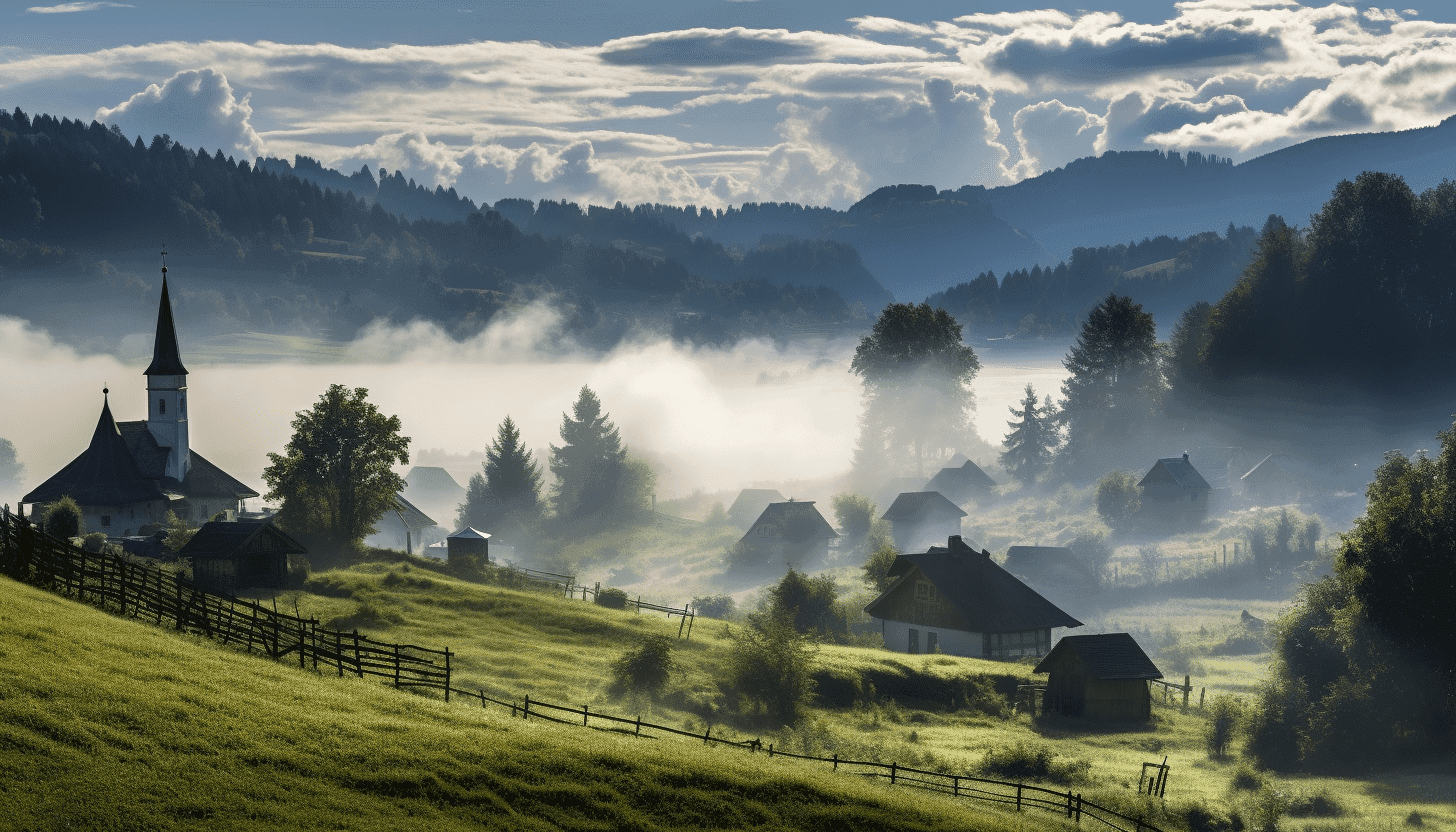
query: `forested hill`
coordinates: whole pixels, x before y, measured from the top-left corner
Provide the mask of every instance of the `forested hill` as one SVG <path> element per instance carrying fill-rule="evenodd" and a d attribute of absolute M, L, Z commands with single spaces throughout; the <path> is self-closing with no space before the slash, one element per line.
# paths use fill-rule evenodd
<path fill-rule="evenodd" d="M 886 294 L 848 249 L 784 241 L 747 257 L 729 257 L 719 245 L 660 228 L 634 227 L 629 214 L 588 240 L 527 233 L 496 211 L 469 213 L 464 220 L 406 219 L 384 208 L 395 198 L 433 204 L 467 204 L 447 192 L 429 193 L 396 175 L 382 175 L 372 205 L 354 191 L 368 186 L 335 190 L 275 169 L 180 146 L 163 135 L 146 144 L 98 123 L 23 114 L 0 112 L 0 276 L 43 270 L 65 276 L 98 263 L 154 262 L 163 241 L 185 262 L 229 275 L 226 309 L 242 329 L 271 325 L 346 335 L 373 318 L 434 318 L 461 335 L 477 330 L 505 306 L 547 297 L 562 306 L 575 333 L 585 342 L 609 346 L 635 329 L 646 328 L 692 341 L 726 342 L 745 336 L 856 328 Z M 856 311 L 833 288 L 789 284 L 785 274 L 818 276 L 860 290 Z M 620 232 L 654 230 L 642 244 Z M 672 255 L 695 256 L 696 272 Z"/>

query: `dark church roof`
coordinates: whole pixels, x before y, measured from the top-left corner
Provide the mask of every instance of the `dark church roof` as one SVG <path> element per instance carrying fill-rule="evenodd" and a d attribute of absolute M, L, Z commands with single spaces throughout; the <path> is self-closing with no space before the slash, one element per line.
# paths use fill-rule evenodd
<path fill-rule="evenodd" d="M 745 540 L 762 534 L 758 529 L 763 529 L 772 536 L 796 543 L 833 539 L 839 536 L 817 510 L 814 501 L 789 501 L 768 504 L 745 536 Z"/>
<path fill-rule="evenodd" d="M 882 518 L 891 522 L 914 521 L 922 519 L 933 512 L 953 514 L 957 517 L 968 516 L 966 512 L 938 492 L 934 491 L 900 493 Z"/>
<path fill-rule="evenodd" d="M 144 375 L 184 375 L 188 373 L 181 361 L 170 301 L 165 266 L 163 266 L 163 280 L 152 362 L 145 371 Z"/>
<path fill-rule="evenodd" d="M 1025 631 L 1045 628 L 1081 626 L 1081 622 L 1073 618 L 994 562 L 987 551 L 977 551 L 966 544 L 960 536 L 951 536 L 948 547 L 933 547 L 925 553 L 899 555 L 892 563 L 888 575 L 896 580 L 874 601 L 865 607 L 865 612 L 873 617 L 884 618 L 888 615 L 888 600 L 908 577 L 917 571 L 936 588 L 937 592 L 962 618 L 971 632 L 998 633 Z"/>
<path fill-rule="evenodd" d="M 88 448 L 74 460 L 23 498 L 23 503 L 48 503 L 68 495 L 82 505 L 114 505 L 167 499 L 160 482 L 144 475 L 135 461 L 112 416 L 108 400 L 104 399 L 102 411 Z"/>
<path fill-rule="evenodd" d="M 239 520 L 235 521 L 210 521 L 204 524 L 178 553 L 178 557 L 200 560 L 231 559 L 252 540 L 261 536 L 270 537 L 280 545 L 269 547 L 270 551 L 292 554 L 307 554 L 307 549 L 273 525 L 270 520 Z"/>
<path fill-rule="evenodd" d="M 218 498 L 241 499 L 258 496 L 258 493 L 226 473 L 195 451 L 189 449 L 189 462 L 186 480 L 181 483 L 165 475 L 166 463 L 171 450 L 158 444 L 144 420 L 118 423 L 119 430 L 142 476 L 158 481 L 162 490 L 192 499 L 203 498 Z"/>
<path fill-rule="evenodd" d="M 1048 672 L 1065 658 L 1068 652 L 1078 655 L 1089 674 L 1103 681 L 1130 679 L 1161 679 L 1163 675 L 1131 636 L 1125 632 L 1112 634 L 1064 636 L 1032 672 L 1039 673 Z"/>

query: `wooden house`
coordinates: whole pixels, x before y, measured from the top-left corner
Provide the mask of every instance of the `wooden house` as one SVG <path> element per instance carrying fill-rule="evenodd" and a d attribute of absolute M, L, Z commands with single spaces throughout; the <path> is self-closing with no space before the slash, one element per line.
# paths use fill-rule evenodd
<path fill-rule="evenodd" d="M 373 547 L 398 549 L 410 554 L 444 538 L 444 532 L 435 521 L 407 500 L 401 494 L 397 494 L 383 516 L 376 521 L 374 531 L 364 539 L 365 544 Z"/>
<path fill-rule="evenodd" d="M 244 499 L 258 494 L 201 456 L 190 444 L 190 423 L 187 409 L 188 373 L 181 359 L 169 297 L 167 270 L 164 266 L 152 361 L 145 371 L 148 414 L 147 420 L 116 422 L 109 407 L 109 390 L 103 390 L 103 408 L 86 451 L 21 499 L 21 506 L 47 504 L 68 495 L 80 505 L 84 530 L 117 538 L 139 535 L 142 527 L 163 523 L 169 510 L 182 519 L 201 523 L 222 512 L 241 510 Z"/>
<path fill-rule="evenodd" d="M 1132 637 L 1126 633 L 1062 637 L 1056 646 L 1035 668 L 1034 673 L 1049 673 L 1043 704 L 1045 711 L 1097 720 L 1129 722 L 1149 720 L 1151 713 L 1150 680 L 1164 677 Z"/>
<path fill-rule="evenodd" d="M 925 553 L 898 555 L 888 573 L 893 583 L 864 609 L 867 614 L 878 621 L 887 648 L 896 652 L 918 653 L 941 652 L 952 655 L 1003 660 L 1044 656 L 1051 648 L 1051 632 L 1053 628 L 1082 626 L 1079 622 L 998 565 L 985 550 L 977 551 L 958 536 L 951 536 L 946 547 L 933 547 Z"/>
<path fill-rule="evenodd" d="M 195 583 L 214 589 L 226 591 L 242 587 L 280 587 L 285 585 L 288 575 L 291 556 L 308 553 L 305 548 L 267 520 L 210 521 L 204 524 L 178 553 L 178 558 L 191 560 Z"/>
<path fill-rule="evenodd" d="M 1187 453 L 1178 458 L 1159 459 L 1138 484 L 1142 491 L 1142 513 L 1145 517 L 1177 526 L 1193 526 L 1202 522 L 1207 518 L 1212 488 L 1191 463 Z"/>
<path fill-rule="evenodd" d="M 739 542 L 747 551 L 743 561 L 745 565 L 764 566 L 787 563 L 801 569 L 807 564 L 821 562 L 827 558 L 829 541 L 839 536 L 815 507 L 814 501 L 787 501 L 771 503 L 762 512 Z"/>
<path fill-rule="evenodd" d="M 979 497 L 992 493 L 996 487 L 996 482 L 972 461 L 968 459 L 956 467 L 947 467 L 942 469 L 923 485 L 922 491 L 937 491 L 953 502 L 963 504 Z"/>
<path fill-rule="evenodd" d="M 936 491 L 900 493 L 881 518 L 891 523 L 893 541 L 897 550 L 903 552 L 922 552 L 940 541 L 961 534 L 961 519 L 968 513 Z"/>
<path fill-rule="evenodd" d="M 743 489 L 726 512 L 732 524 L 740 528 L 748 529 L 771 503 L 784 502 L 786 498 L 776 489 Z"/>

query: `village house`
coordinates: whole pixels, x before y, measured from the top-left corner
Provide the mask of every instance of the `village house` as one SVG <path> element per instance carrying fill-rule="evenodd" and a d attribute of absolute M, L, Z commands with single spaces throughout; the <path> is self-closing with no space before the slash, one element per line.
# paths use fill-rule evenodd
<path fill-rule="evenodd" d="M 785 497 L 776 489 L 742 489 L 726 513 L 733 526 L 748 529 L 771 503 L 785 502 Z"/>
<path fill-rule="evenodd" d="M 993 493 L 996 486 L 996 482 L 971 460 L 966 459 L 957 466 L 943 468 L 937 473 L 923 486 L 922 491 L 937 491 L 956 504 L 964 504 L 979 497 Z"/>
<path fill-rule="evenodd" d="M 1147 721 L 1151 716 L 1150 680 L 1164 678 L 1162 674 L 1131 636 L 1126 633 L 1064 636 L 1032 672 L 1050 674 L 1042 704 L 1045 711 L 1097 720 L 1126 722 Z"/>
<path fill-rule="evenodd" d="M 899 552 L 915 552 L 922 551 L 949 537 L 961 535 L 961 519 L 968 513 L 936 491 L 900 493 L 882 517 L 891 524 L 894 543 Z"/>
<path fill-rule="evenodd" d="M 740 541 L 740 545 L 745 549 L 744 565 L 757 566 L 788 564 L 801 569 L 807 564 L 821 562 L 827 558 L 829 542 L 839 536 L 816 508 L 813 501 L 787 501 L 771 503 L 762 512 Z"/>
<path fill-rule="evenodd" d="M 371 547 L 399 549 L 411 554 L 445 538 L 445 534 L 435 521 L 405 498 L 402 493 L 395 495 L 390 506 L 374 525 L 374 531 L 364 539 L 364 543 Z"/>
<path fill-rule="evenodd" d="M 897 555 L 888 572 L 892 582 L 882 594 L 863 609 L 871 618 L 878 619 L 887 649 L 914 654 L 938 652 L 959 656 L 1004 660 L 1045 656 L 1051 648 L 1051 630 L 1081 624 L 993 561 L 988 551 L 971 548 L 960 536 L 950 536 L 947 547 L 933 547 L 925 553 Z"/>
<path fill-rule="evenodd" d="M 180 356 L 169 296 L 167 269 L 164 265 L 153 358 L 145 373 L 149 417 L 144 421 L 116 422 L 109 407 L 109 390 L 103 390 L 103 408 L 86 451 L 21 499 L 21 512 L 69 496 L 80 505 L 84 529 L 117 538 L 137 535 L 142 527 L 163 523 L 168 511 L 196 524 L 226 511 L 240 511 L 244 499 L 258 494 L 201 456 L 191 445 L 187 405 L 188 375 Z"/>
<path fill-rule="evenodd" d="M 291 557 L 308 553 L 305 548 L 266 519 L 213 520 L 204 524 L 178 553 L 178 558 L 191 561 L 195 583 L 221 592 L 243 587 L 280 587 L 285 585 L 289 573 Z"/>
<path fill-rule="evenodd" d="M 1179 458 L 1158 459 L 1138 485 L 1142 490 L 1142 513 L 1144 517 L 1177 526 L 1193 526 L 1202 522 L 1207 518 L 1212 488 L 1190 462 L 1189 455 L 1185 453 Z"/>

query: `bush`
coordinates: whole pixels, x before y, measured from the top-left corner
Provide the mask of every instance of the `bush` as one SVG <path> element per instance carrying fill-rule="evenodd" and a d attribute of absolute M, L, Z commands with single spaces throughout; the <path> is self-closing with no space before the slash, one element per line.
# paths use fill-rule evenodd
<path fill-rule="evenodd" d="M 636 696 L 645 695 L 655 702 L 666 687 L 673 673 L 681 670 L 680 663 L 672 656 L 673 640 L 667 636 L 658 634 L 641 636 L 636 646 L 622 653 L 611 665 L 614 691 L 624 691 Z"/>
<path fill-rule="evenodd" d="M 1205 740 L 1209 755 L 1216 758 L 1225 757 L 1242 716 L 1242 703 L 1233 696 L 1223 694 L 1215 697 L 1210 704 L 1208 712 L 1209 722 L 1205 729 Z"/>
<path fill-rule="evenodd" d="M 863 495 L 843 492 L 834 495 L 831 501 L 837 524 L 846 542 L 853 544 L 868 535 L 877 510 L 876 504 Z"/>
<path fill-rule="evenodd" d="M 64 496 L 54 502 L 47 505 L 43 511 L 42 528 L 47 534 L 64 540 L 81 536 L 83 529 L 81 509 L 74 499 L 68 496 Z"/>
<path fill-rule="evenodd" d="M 107 537 L 106 533 L 96 532 L 85 535 L 83 539 L 82 546 L 83 550 L 89 553 L 101 553 L 107 542 Z"/>
<path fill-rule="evenodd" d="M 736 602 L 731 596 L 724 594 L 710 596 L 696 597 L 692 599 L 691 606 L 695 614 L 700 616 L 717 619 L 730 619 L 736 614 Z"/>
<path fill-rule="evenodd" d="M 830 637 L 844 634 L 846 628 L 843 614 L 836 615 L 837 588 L 833 576 L 825 575 L 811 578 L 791 567 L 782 580 L 769 590 L 769 610 L 771 615 L 790 621 L 795 630 L 801 633 L 815 633 Z"/>
<path fill-rule="evenodd" d="M 781 616 L 752 614 L 744 627 L 727 631 L 730 639 L 729 654 L 725 663 L 726 684 L 737 692 L 744 703 L 766 713 L 771 719 L 790 725 L 798 719 L 802 707 L 813 693 L 815 646 L 809 638 L 797 632 L 790 621 Z"/>
<path fill-rule="evenodd" d="M 1306 818 L 1311 817 L 1330 818 L 1343 816 L 1346 810 L 1340 802 L 1325 790 L 1312 793 L 1302 792 L 1291 797 L 1288 802 L 1285 812 L 1288 816 Z"/>
<path fill-rule="evenodd" d="M 1234 773 L 1231 779 L 1231 787 L 1236 790 L 1247 791 L 1256 791 L 1265 787 L 1266 781 L 1263 774 L 1246 765 L 1241 765 Z"/>
<path fill-rule="evenodd" d="M 1056 759 L 1049 748 L 1018 742 L 1014 745 L 993 748 L 987 752 L 980 766 L 980 771 L 986 774 L 1011 780 L 1033 779 L 1066 784 L 1086 781 L 1091 766 L 1089 761 L 1081 758 L 1070 758 Z"/>
<path fill-rule="evenodd" d="M 626 592 L 620 589 L 609 587 L 598 592 L 595 598 L 595 604 L 611 609 L 625 609 L 627 605 L 629 598 Z"/>
<path fill-rule="evenodd" d="M 1072 540 L 1068 545 L 1072 551 L 1091 571 L 1100 585 L 1105 579 L 1106 568 L 1113 554 L 1105 533 L 1097 532 L 1084 532 Z"/>
<path fill-rule="evenodd" d="M 1141 507 L 1141 490 L 1137 484 L 1137 477 L 1129 472 L 1117 471 L 1106 475 L 1098 484 L 1096 499 L 1098 514 L 1108 526 L 1117 531 L 1127 531 L 1133 527 Z"/>

